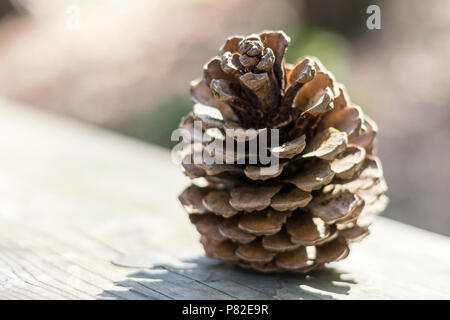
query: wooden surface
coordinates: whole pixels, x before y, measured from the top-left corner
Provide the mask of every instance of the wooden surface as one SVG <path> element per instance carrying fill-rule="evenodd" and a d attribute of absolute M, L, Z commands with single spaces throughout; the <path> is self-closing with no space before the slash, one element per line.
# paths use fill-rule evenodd
<path fill-rule="evenodd" d="M 41 113 L 0 99 L 0 299 L 269 299 L 426 299 L 431 298 L 450 299 L 450 239 L 384 218 L 378 218 L 372 229 L 372 235 L 361 243 L 353 245 L 348 259 L 331 265 L 329 269 L 308 276 L 259 274 L 229 266 L 203 257 L 197 235 L 175 197 L 188 182 L 178 167 L 171 162 L 167 151 L 98 129 L 76 123 L 60 117 Z"/>

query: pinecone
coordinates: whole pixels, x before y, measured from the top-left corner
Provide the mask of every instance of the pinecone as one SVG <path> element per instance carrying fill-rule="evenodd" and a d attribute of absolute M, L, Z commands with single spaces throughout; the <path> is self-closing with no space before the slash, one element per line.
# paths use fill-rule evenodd
<path fill-rule="evenodd" d="M 202 78 L 191 83 L 191 97 L 196 104 L 193 111 L 182 119 L 180 126 L 190 147 L 182 162 L 185 172 L 195 182 L 178 197 L 201 236 L 201 241 L 208 257 L 226 260 L 244 267 L 266 272 L 287 271 L 305 273 L 346 257 L 349 252 L 349 243 L 360 240 L 368 235 L 372 218 L 384 210 L 389 199 L 384 195 L 387 189 L 379 159 L 373 154 L 377 126 L 360 108 L 351 103 L 345 90 L 316 58 L 306 57 L 299 60 L 295 65 L 285 64 L 284 55 L 290 40 L 282 31 L 267 31 L 256 35 L 230 37 L 220 51 L 220 56 L 212 58 L 204 67 Z M 259 161 L 250 163 L 251 155 L 247 149 L 244 155 L 230 151 L 225 138 L 248 145 L 271 129 L 278 129 L 280 145 L 267 144 L 268 153 L 280 160 L 276 170 L 263 170 L 271 167 Z M 195 158 L 199 155 L 208 155 L 223 162 L 215 163 Z M 197 120 L 203 125 L 200 130 L 195 125 Z M 243 129 L 255 129 L 244 133 Z"/>

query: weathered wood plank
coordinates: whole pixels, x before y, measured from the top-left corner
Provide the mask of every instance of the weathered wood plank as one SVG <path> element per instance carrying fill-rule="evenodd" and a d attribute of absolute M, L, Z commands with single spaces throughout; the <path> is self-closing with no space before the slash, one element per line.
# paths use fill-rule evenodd
<path fill-rule="evenodd" d="M 262 274 L 236 268 L 203 257 L 197 235 L 175 197 L 188 182 L 172 162 L 167 151 L 54 115 L 44 114 L 5 100 L 0 101 L 0 299 L 277 299 L 345 299 L 450 298 L 450 239 L 383 218 L 377 220 L 372 231 L 373 235 L 361 243 L 354 245 L 350 258 L 309 276 Z"/>

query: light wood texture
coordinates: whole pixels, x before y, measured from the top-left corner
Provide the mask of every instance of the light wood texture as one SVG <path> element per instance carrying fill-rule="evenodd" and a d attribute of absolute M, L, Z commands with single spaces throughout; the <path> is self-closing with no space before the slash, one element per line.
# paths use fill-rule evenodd
<path fill-rule="evenodd" d="M 450 242 L 449 238 L 379 217 L 372 228 L 372 235 L 361 243 L 353 245 L 350 257 L 310 276 L 260 274 L 228 266 L 220 262 L 204 258 L 198 240 L 198 236 L 175 197 L 188 182 L 176 165 L 172 163 L 168 151 L 52 115 L 44 114 L 8 101 L 0 100 L 0 299 L 352 299 L 405 299 L 450 298 Z"/>

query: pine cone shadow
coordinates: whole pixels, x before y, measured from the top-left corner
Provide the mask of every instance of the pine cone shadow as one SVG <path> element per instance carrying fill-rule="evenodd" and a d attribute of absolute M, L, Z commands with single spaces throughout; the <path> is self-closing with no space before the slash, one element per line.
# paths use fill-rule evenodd
<path fill-rule="evenodd" d="M 294 299 L 325 300 L 336 299 L 343 295 L 348 295 L 351 287 L 357 283 L 349 278 L 347 273 L 330 268 L 315 271 L 307 275 L 286 273 L 260 273 L 206 258 L 203 257 L 184 261 L 182 266 L 164 265 L 158 265 L 129 274 L 126 280 L 114 284 L 129 289 L 125 291 L 107 290 L 100 294 L 100 298 L 111 299 L 192 299 L 196 300 L 219 299 Z"/>

